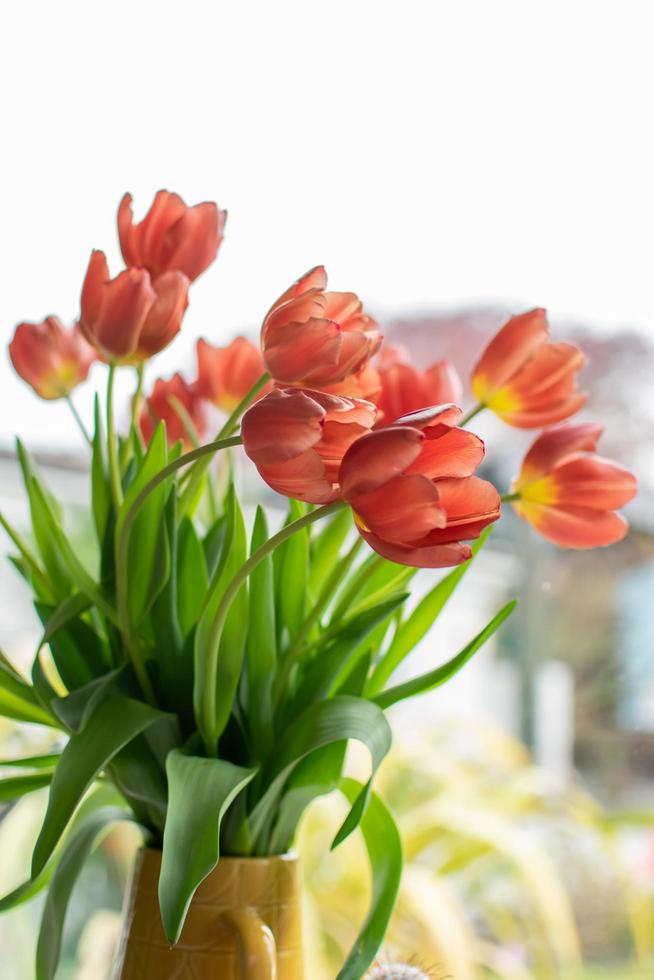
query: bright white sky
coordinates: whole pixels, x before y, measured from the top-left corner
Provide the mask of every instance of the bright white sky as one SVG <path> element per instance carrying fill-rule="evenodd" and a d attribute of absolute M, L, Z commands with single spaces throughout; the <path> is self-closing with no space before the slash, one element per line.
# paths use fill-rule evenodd
<path fill-rule="evenodd" d="M 324 262 L 334 288 L 355 289 L 380 313 L 495 301 L 518 307 L 546 304 L 554 319 L 574 316 L 613 330 L 632 325 L 654 333 L 653 229 L 654 225 L 654 147 L 652 125 L 654 7 L 650 0 L 389 0 L 285 0 L 220 3 L 213 0 L 114 0 L 106 5 L 79 0 L 3 3 L 0 18 L 0 61 L 2 158 L 0 245 L 2 338 L 8 342 L 16 322 L 55 313 L 74 318 L 83 274 L 91 247 L 103 247 L 118 271 L 115 210 L 123 190 L 132 190 L 140 217 L 159 186 L 178 191 L 191 203 L 210 197 L 229 210 L 228 234 L 217 264 L 194 286 L 183 338 L 161 357 L 154 370 L 165 372 L 190 364 L 192 339 L 200 333 L 216 339 L 256 326 L 270 301 L 309 265 Z M 0 359 L 0 443 L 17 430 L 34 441 L 75 439 L 64 406 L 46 407 L 12 376 L 6 357 Z"/>

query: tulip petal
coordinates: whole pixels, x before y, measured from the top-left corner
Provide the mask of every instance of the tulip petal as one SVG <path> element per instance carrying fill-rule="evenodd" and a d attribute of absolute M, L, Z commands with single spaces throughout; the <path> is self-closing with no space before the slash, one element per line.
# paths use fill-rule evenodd
<path fill-rule="evenodd" d="M 96 321 L 102 304 L 103 290 L 104 285 L 110 281 L 109 269 L 105 254 L 99 250 L 93 250 L 89 262 L 82 289 L 81 300 L 82 317 L 80 323 L 80 327 L 85 335 L 89 329 L 89 325 Z M 91 342 L 93 337 L 87 337 Z"/>
<path fill-rule="evenodd" d="M 275 389 L 250 407 L 243 417 L 241 425 L 241 433 L 245 451 L 258 467 L 275 465 L 300 456 L 317 444 L 321 438 L 325 415 L 324 409 L 309 395 L 297 389 L 285 390 Z"/>
<path fill-rule="evenodd" d="M 433 426 L 454 426 L 461 418 L 463 413 L 460 408 L 452 404 L 440 404 L 425 407 L 420 410 L 405 415 L 396 420 L 395 425 L 402 426 L 413 426 L 422 430 L 428 429 Z"/>
<path fill-rule="evenodd" d="M 446 523 L 446 514 L 439 501 L 439 493 L 433 482 L 426 477 L 418 474 L 400 475 L 374 490 L 351 499 L 351 505 L 368 529 L 385 540 L 397 543 L 420 540 L 434 528 L 444 527 Z"/>
<path fill-rule="evenodd" d="M 437 484 L 441 504 L 447 515 L 447 524 L 445 528 L 432 530 L 425 540 L 414 543 L 421 545 L 443 544 L 460 540 L 474 540 L 490 524 L 499 519 L 501 503 L 497 490 L 488 482 L 476 477 L 469 477 L 464 479 L 450 480 L 439 480 Z"/>
<path fill-rule="evenodd" d="M 188 304 L 188 292 L 189 280 L 184 273 L 177 271 L 170 271 L 164 273 L 156 279 L 154 286 L 156 298 L 144 322 L 138 341 L 138 354 L 143 357 L 153 356 L 167 346 L 180 330 L 182 317 Z"/>
<path fill-rule="evenodd" d="M 303 382 L 308 386 L 312 384 L 319 385 L 322 380 L 330 380 L 338 360 L 341 347 L 341 331 L 337 324 L 328 320 L 317 318 L 312 318 L 303 323 L 297 322 L 287 323 L 277 328 L 270 336 L 270 342 L 264 344 L 264 359 L 267 370 L 278 383 L 289 384 Z"/>
<path fill-rule="evenodd" d="M 413 428 L 397 426 L 369 433 L 354 443 L 343 458 L 339 477 L 343 495 L 348 500 L 359 494 L 367 493 L 386 483 L 401 473 L 419 456 L 424 440 L 423 433 Z"/>
<path fill-rule="evenodd" d="M 328 318 L 334 320 L 343 326 L 349 318 L 360 315 L 362 310 L 362 304 L 357 295 L 351 292 L 343 292 L 329 291 L 325 293 L 326 304 L 324 315 Z"/>
<path fill-rule="evenodd" d="M 440 360 L 425 371 L 424 376 L 425 385 L 429 396 L 428 404 L 450 403 L 459 404 L 463 394 L 463 384 L 457 371 L 448 360 Z"/>
<path fill-rule="evenodd" d="M 569 456 L 582 451 L 594 452 L 603 431 L 603 426 L 593 423 L 568 423 L 551 428 L 542 433 L 533 443 L 524 458 L 519 478 L 515 486 L 516 491 L 539 476 L 544 475 Z"/>
<path fill-rule="evenodd" d="M 359 528 L 360 534 L 373 550 L 388 560 L 399 564 L 421 568 L 436 568 L 453 567 L 469 559 L 472 554 L 470 547 L 457 543 L 419 547 L 403 547 L 381 539 L 372 533 Z"/>
<path fill-rule="evenodd" d="M 554 503 L 559 507 L 575 505 L 601 510 L 613 510 L 623 507 L 636 495 L 637 483 L 635 476 L 627 470 L 607 459 L 596 456 L 579 456 L 561 464 L 554 469 L 551 476 L 555 491 Z"/>
<path fill-rule="evenodd" d="M 180 216 L 168 229 L 162 241 L 160 259 L 162 268 L 180 270 L 192 281 L 198 278 L 215 259 L 219 247 L 222 242 L 227 213 L 219 210 L 214 202 L 204 202 L 183 210 Z"/>
<path fill-rule="evenodd" d="M 327 283 L 327 274 L 324 266 L 320 265 L 312 268 L 297 280 L 275 301 L 266 317 L 267 320 L 271 313 L 289 300 L 310 291 L 322 292 L 326 289 Z"/>
<path fill-rule="evenodd" d="M 523 394 L 530 404 L 536 404 L 538 396 L 552 389 L 564 379 L 574 377 L 582 367 L 585 361 L 584 353 L 577 346 L 567 343 L 546 343 L 533 353 L 529 360 L 508 385 L 511 391 L 517 394 Z M 551 400 L 551 395 L 547 398 Z"/>
<path fill-rule="evenodd" d="M 143 269 L 130 268 L 122 272 L 114 279 L 104 284 L 102 294 L 102 304 L 93 331 L 94 343 L 107 359 L 117 361 L 130 358 L 136 350 L 144 323 L 156 300 L 156 295 L 152 287 L 149 274 Z"/>
<path fill-rule="evenodd" d="M 586 403 L 588 399 L 588 393 L 579 393 L 543 408 L 522 410 L 518 409 L 500 410 L 494 408 L 495 413 L 506 422 L 517 428 L 532 429 L 555 424 L 564 421 L 577 413 Z"/>
<path fill-rule="evenodd" d="M 580 549 L 586 549 L 611 545 L 623 539 L 628 531 L 628 524 L 622 516 L 611 511 L 603 512 L 586 507 L 556 507 L 544 505 L 529 501 L 518 500 L 512 504 L 516 513 L 534 527 L 542 537 L 559 546 Z"/>
<path fill-rule="evenodd" d="M 338 487 L 329 480 L 325 467 L 318 453 L 311 449 L 282 463 L 259 465 L 258 470 L 263 479 L 277 492 L 292 498 L 315 504 L 325 504 L 338 498 Z"/>
<path fill-rule="evenodd" d="M 510 318 L 490 342 L 482 354 L 473 370 L 471 381 L 475 395 L 481 403 L 486 403 L 495 391 L 504 387 L 535 351 L 547 340 L 548 326 L 545 309 L 535 309 L 529 312 Z"/>
<path fill-rule="evenodd" d="M 420 456 L 405 472 L 422 472 L 432 479 L 457 478 L 470 477 L 483 459 L 485 452 L 483 441 L 473 433 L 463 429 L 444 425 L 426 431 L 426 438 Z"/>

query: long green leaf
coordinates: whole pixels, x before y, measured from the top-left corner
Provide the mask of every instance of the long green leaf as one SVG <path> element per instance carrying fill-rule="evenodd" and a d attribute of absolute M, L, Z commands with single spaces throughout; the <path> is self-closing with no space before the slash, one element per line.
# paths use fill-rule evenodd
<path fill-rule="evenodd" d="M 389 725 L 382 711 L 372 703 L 356 697 L 340 695 L 329 700 L 310 706 L 288 727 L 273 750 L 273 754 L 262 775 L 263 794 L 252 812 L 250 820 L 253 839 L 257 838 L 263 830 L 288 778 L 299 762 L 315 750 L 336 742 L 352 739 L 362 742 L 370 751 L 372 766 L 371 778 L 360 794 L 335 838 L 333 846 L 337 846 L 355 829 L 365 809 L 375 773 L 390 748 L 392 738 Z"/>
<path fill-rule="evenodd" d="M 0 779 L 0 803 L 6 803 L 20 798 L 25 795 L 48 785 L 51 781 L 52 777 L 52 773 L 48 772 L 41 772 Z"/>
<path fill-rule="evenodd" d="M 166 768 L 169 786 L 168 812 L 164 834 L 161 872 L 159 886 L 159 898 L 164 932 L 173 945 L 179 938 L 190 903 L 198 886 L 218 863 L 220 825 L 227 808 L 255 774 L 256 770 L 239 767 L 223 760 L 194 757 L 175 750 L 169 754 Z"/>
<path fill-rule="evenodd" d="M 55 975 L 60 957 L 63 929 L 71 893 L 84 864 L 92 851 L 117 822 L 130 819 L 129 812 L 112 807 L 102 809 L 90 815 L 87 819 L 66 842 L 58 865 L 52 877 L 43 909 L 36 954 L 36 980 L 51 980 Z"/>
<path fill-rule="evenodd" d="M 45 632 L 41 642 L 47 639 L 53 659 L 60 677 L 68 690 L 73 690 L 88 683 L 111 668 L 111 660 L 105 643 L 98 634 L 80 615 L 89 605 L 88 598 L 77 592 L 70 600 L 65 600 L 64 605 L 68 606 L 67 612 L 62 612 L 62 606 L 55 610 L 40 603 L 35 604 L 38 615 L 45 626 Z"/>
<path fill-rule="evenodd" d="M 272 684 L 277 659 L 273 565 L 272 557 L 268 555 L 251 573 L 249 581 L 251 618 L 249 624 L 247 646 L 247 683 L 251 740 L 254 754 L 257 758 L 271 744 L 273 732 Z M 265 512 L 262 507 L 258 507 L 253 527 L 250 554 L 254 553 L 268 540 L 269 532 Z"/>
<path fill-rule="evenodd" d="M 55 768 L 60 758 L 61 753 L 53 753 L 42 755 L 11 759 L 0 759 L 0 768 L 5 767 L 25 769 L 48 770 Z"/>
<path fill-rule="evenodd" d="M 53 718 L 40 703 L 35 690 L 13 667 L 8 659 L 0 651 L 0 714 L 17 721 L 34 723 L 51 726 L 55 726 L 57 722 Z"/>
<path fill-rule="evenodd" d="M 106 455 L 106 441 L 103 426 L 99 400 L 96 393 L 94 401 L 94 433 L 92 449 L 91 478 L 91 485 L 92 507 L 98 542 L 102 548 L 104 543 L 107 525 L 112 508 L 112 503 Z"/>
<path fill-rule="evenodd" d="M 361 829 L 368 854 L 372 875 L 372 892 L 370 909 L 363 926 L 349 955 L 336 980 L 359 980 L 371 964 L 383 941 L 398 894 L 402 871 L 402 851 L 399 833 L 388 810 L 376 795 L 372 794 L 368 808 L 361 822 Z M 351 805 L 360 795 L 361 785 L 352 779 L 342 779 L 339 788 Z"/>
<path fill-rule="evenodd" d="M 456 567 L 437 583 L 418 604 L 414 610 L 399 627 L 390 647 L 375 668 L 366 689 L 366 694 L 373 695 L 382 690 L 391 675 L 431 628 L 472 563 L 472 559 Z M 473 557 L 477 554 L 489 536 L 490 531 L 485 531 L 473 546 Z"/>
<path fill-rule="evenodd" d="M 301 761 L 294 770 L 285 788 L 284 794 L 279 804 L 270 839 L 266 846 L 267 851 L 274 854 L 287 852 L 292 847 L 299 821 L 306 807 L 316 798 L 329 793 L 338 787 L 347 748 L 347 742 L 336 742 L 315 751 Z"/>
<path fill-rule="evenodd" d="M 305 528 L 293 535 L 282 545 L 280 589 L 279 593 L 280 627 L 286 627 L 291 640 L 298 634 L 305 620 L 307 610 L 310 531 Z M 298 502 L 290 501 L 290 521 L 298 520 L 305 512 L 305 508 Z"/>
<path fill-rule="evenodd" d="M 107 766 L 118 752 L 134 738 L 162 717 L 162 712 L 138 701 L 119 695 L 112 695 L 97 706 L 81 732 L 72 736 L 63 752 L 52 781 L 47 809 L 42 827 L 35 845 L 32 862 L 32 877 L 36 877 L 46 864 L 67 824 L 83 796 L 99 773 Z"/>
<path fill-rule="evenodd" d="M 186 516 L 180 524 L 178 534 L 178 556 L 177 560 L 178 570 L 177 576 L 178 584 L 178 618 L 182 633 L 185 637 L 197 622 L 206 596 L 209 582 L 207 567 L 203 548 L 192 521 Z"/>
<path fill-rule="evenodd" d="M 334 566 L 337 562 L 339 554 L 353 526 L 351 512 L 346 509 L 339 512 L 329 520 L 311 542 L 310 584 L 312 592 L 317 593 Z"/>
<path fill-rule="evenodd" d="M 508 603 L 489 623 L 482 631 L 453 658 L 434 670 L 421 675 L 401 684 L 375 695 L 373 699 L 381 708 L 385 709 L 398 702 L 433 689 L 443 684 L 456 674 L 472 657 L 483 644 L 489 639 L 512 612 L 517 604 L 515 600 Z"/>

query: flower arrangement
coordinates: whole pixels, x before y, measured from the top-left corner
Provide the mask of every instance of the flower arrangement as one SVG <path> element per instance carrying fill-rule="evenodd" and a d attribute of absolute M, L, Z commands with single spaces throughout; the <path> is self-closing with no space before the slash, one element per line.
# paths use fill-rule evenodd
<path fill-rule="evenodd" d="M 98 558 L 91 568 L 78 555 L 65 530 L 61 510 L 20 441 L 17 448 L 32 520 L 29 541 L 0 514 L 15 551 L 12 561 L 31 589 L 43 630 L 29 681 L 3 655 L 0 661 L 0 711 L 10 718 L 52 727 L 66 739 L 60 753 L 8 762 L 18 774 L 0 781 L 0 800 L 10 800 L 49 785 L 49 802 L 34 850 L 31 877 L 0 902 L 6 909 L 50 885 L 37 953 L 37 980 L 54 977 L 66 909 L 76 875 L 100 836 L 119 819 L 135 820 L 151 847 L 162 849 L 159 896 L 162 924 L 171 945 L 178 941 L 193 895 L 222 856 L 280 855 L 291 849 L 302 812 L 315 797 L 339 789 L 351 805 L 333 846 L 361 828 L 370 858 L 373 884 L 371 909 L 339 978 L 360 978 L 374 961 L 393 907 L 401 874 L 401 846 L 392 818 L 371 786 L 392 739 L 385 709 L 444 683 L 461 668 L 511 613 L 511 602 L 457 655 L 417 678 L 393 684 L 393 674 L 443 609 L 507 501 L 540 534 L 559 545 L 586 549 L 623 538 L 628 526 L 617 511 L 636 493 L 632 474 L 595 454 L 601 428 L 567 421 L 586 401 L 575 385 L 584 357 L 572 344 L 552 343 L 543 309 L 513 317 L 490 342 L 472 374 L 476 404 L 463 416 L 460 378 L 447 362 L 419 371 L 401 349 L 383 346 L 379 327 L 354 293 L 328 291 L 325 269 L 316 266 L 285 290 L 263 318 L 259 346 L 240 336 L 224 348 L 199 340 L 197 378 L 190 384 L 178 373 L 143 394 L 143 368 L 181 330 L 191 284 L 213 262 L 223 238 L 226 214 L 209 202 L 189 207 L 176 195 L 160 190 L 144 220 L 134 224 L 129 194 L 120 202 L 117 230 L 126 267 L 113 279 L 103 252 L 93 251 L 82 287 L 79 322 L 67 329 L 56 317 L 18 325 L 9 351 L 15 369 L 42 399 L 67 399 L 89 444 L 92 513 Z M 484 408 L 517 428 L 543 428 L 506 495 L 475 474 L 486 453 L 482 440 L 466 426 Z M 211 463 L 241 446 L 267 485 L 289 501 L 287 517 L 273 534 L 261 505 L 248 530 L 231 469 L 220 487 Z M 93 430 L 88 432 L 70 398 L 96 361 L 107 367 L 106 399 L 96 397 Z M 113 390 L 116 371 L 133 371 L 135 386 L 128 431 L 116 433 Z M 346 745 L 354 738 L 371 753 L 371 777 L 364 786 L 342 775 Z M 402 611 L 416 569 L 448 569 L 409 615 Z M 219 432 L 209 432 L 212 405 L 225 413 Z"/>

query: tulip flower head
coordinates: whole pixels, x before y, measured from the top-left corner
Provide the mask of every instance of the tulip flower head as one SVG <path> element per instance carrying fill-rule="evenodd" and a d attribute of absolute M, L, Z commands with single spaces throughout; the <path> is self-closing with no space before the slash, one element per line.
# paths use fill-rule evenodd
<path fill-rule="evenodd" d="M 512 487 L 512 492 L 520 495 L 513 503 L 514 510 L 546 539 L 563 547 L 584 549 L 613 544 L 625 536 L 628 529 L 627 521 L 616 512 L 635 496 L 637 485 L 635 476 L 618 464 L 594 454 L 603 430 L 601 426 L 591 423 L 572 424 L 568 423 L 546 430 L 535 441 L 525 456 L 520 473 Z"/>
<path fill-rule="evenodd" d="M 49 400 L 67 397 L 74 388 L 86 379 L 91 365 L 97 358 L 96 352 L 85 340 L 76 326 L 67 330 L 56 316 L 50 316 L 40 323 L 24 322 L 18 325 L 9 347 L 10 358 L 16 371 L 23 380 L 27 382 L 41 398 Z"/>
<path fill-rule="evenodd" d="M 377 366 L 381 384 L 380 394 L 374 399 L 379 411 L 379 425 L 388 425 L 402 416 L 433 405 L 460 402 L 463 390 L 460 378 L 454 367 L 446 360 L 440 360 L 424 371 L 419 370 L 409 363 L 408 355 L 402 347 L 386 344 L 382 348 Z"/>
<path fill-rule="evenodd" d="M 93 251 L 83 285 L 81 301 L 80 329 L 86 339 L 98 352 L 103 360 L 112 363 L 138 363 L 158 353 L 168 345 L 179 331 L 183 315 L 188 304 L 187 296 L 189 281 L 184 273 L 177 271 L 165 272 L 153 282 L 149 272 L 143 268 L 128 268 L 113 279 L 110 278 L 106 257 L 102 251 Z"/>
<path fill-rule="evenodd" d="M 156 195 L 148 213 L 140 223 L 133 224 L 132 199 L 130 194 L 124 194 L 118 209 L 118 228 L 120 245 L 126 265 L 146 268 L 154 280 L 167 271 L 181 271 L 190 281 L 194 281 L 214 260 L 223 238 L 227 212 L 218 210 L 216 203 L 204 202 L 190 207 L 176 194 L 161 189 Z"/>
<path fill-rule="evenodd" d="M 323 389 L 358 377 L 382 343 L 376 322 L 363 312 L 362 303 L 354 293 L 326 292 L 327 278 L 324 268 L 320 266 L 311 270 L 289 288 L 275 303 L 267 314 L 262 327 L 261 338 L 265 368 L 280 385 Z M 339 393 L 345 393 L 341 386 Z"/>
<path fill-rule="evenodd" d="M 477 538 L 483 529 L 500 517 L 500 497 L 492 484 L 472 475 L 484 456 L 484 445 L 476 435 L 455 425 L 463 413 L 456 406 L 446 404 L 405 416 L 392 425 L 369 434 L 356 441 L 344 456 L 340 471 L 341 496 L 352 506 L 359 532 L 373 549 L 387 559 L 405 565 L 436 568 L 457 565 L 471 556 L 471 549 L 460 542 Z"/>
<path fill-rule="evenodd" d="M 374 405 L 366 401 L 347 398 L 313 390 L 288 388 L 275 389 L 247 410 L 242 420 L 241 433 L 245 452 L 255 464 L 264 481 L 280 494 L 311 503 L 324 504 L 335 500 L 339 497 L 338 472 L 344 455 L 351 445 L 373 427 L 376 412 Z"/>
<path fill-rule="evenodd" d="M 175 373 L 169 380 L 161 379 L 156 380 L 152 392 L 143 405 L 140 418 L 140 430 L 145 442 L 149 442 L 159 422 L 165 422 L 168 443 L 172 445 L 179 441 L 183 443 L 185 448 L 190 448 L 194 441 L 194 436 L 202 437 L 206 430 L 206 420 L 203 404 L 194 387 L 188 384 L 179 373 Z"/>
<path fill-rule="evenodd" d="M 263 358 L 260 349 L 250 341 L 243 337 L 237 337 L 226 347 L 213 346 L 202 338 L 197 343 L 198 375 L 196 385 L 198 392 L 208 401 L 228 413 L 232 412 L 244 397 L 252 388 L 264 372 Z"/>
<path fill-rule="evenodd" d="M 507 423 L 518 428 L 535 428 L 563 421 L 577 412 L 586 403 L 587 395 L 576 390 L 576 377 L 584 362 L 584 354 L 575 346 L 568 343 L 551 343 L 545 309 L 536 309 L 521 315 L 513 317 L 503 326 L 483 352 L 472 373 L 471 382 L 473 391 L 480 405 L 486 406 Z"/>

